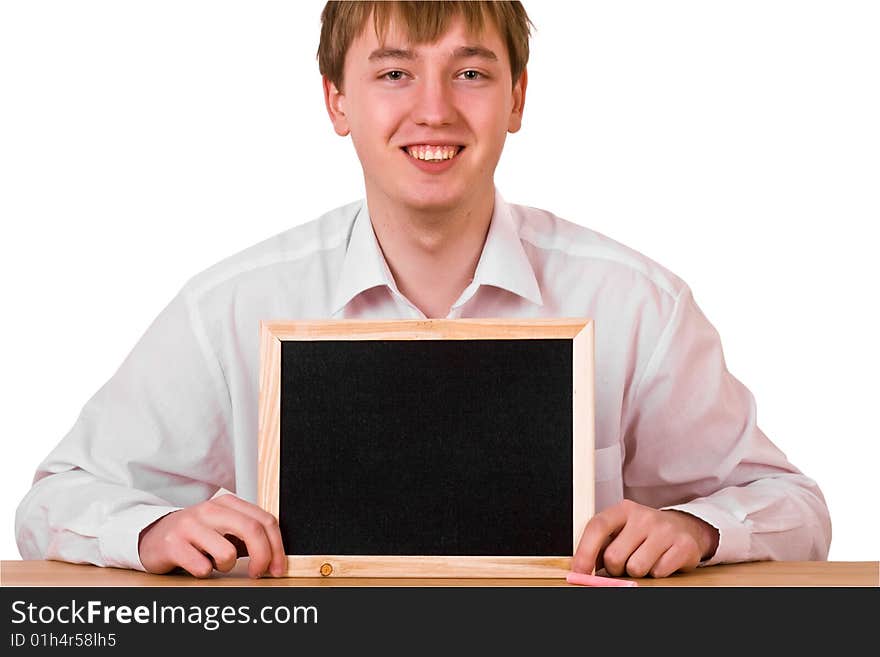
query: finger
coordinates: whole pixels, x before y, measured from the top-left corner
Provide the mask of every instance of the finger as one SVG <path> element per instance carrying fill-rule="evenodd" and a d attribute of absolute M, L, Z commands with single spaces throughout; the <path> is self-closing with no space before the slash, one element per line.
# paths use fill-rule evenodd
<path fill-rule="evenodd" d="M 595 515 L 588 521 L 572 560 L 572 571 L 590 574 L 595 571 L 600 554 L 605 547 L 613 538 L 615 534 L 621 530 L 625 524 L 626 514 L 619 504 L 606 509 Z"/>
<path fill-rule="evenodd" d="M 188 542 L 182 542 L 175 550 L 175 555 L 174 560 L 176 564 L 194 576 L 200 578 L 206 578 L 212 575 L 214 568 L 209 558 L 198 549 Z"/>
<path fill-rule="evenodd" d="M 214 500 L 218 503 L 248 515 L 256 520 L 262 525 L 270 546 L 270 560 L 257 575 L 264 573 L 267 565 L 274 576 L 281 576 L 285 572 L 287 559 L 280 530 L 277 519 L 273 515 L 261 508 L 233 495 L 224 495 Z M 253 555 L 250 556 L 253 564 Z"/>
<path fill-rule="evenodd" d="M 629 521 L 601 552 L 605 570 L 612 576 L 621 576 L 627 572 L 627 563 L 636 552 L 641 548 L 648 536 L 642 524 Z"/>
<path fill-rule="evenodd" d="M 625 573 L 632 577 L 646 577 L 653 568 L 662 555 L 668 551 L 672 544 L 672 540 L 663 534 L 654 533 L 646 536 L 642 543 L 632 550 L 620 569 L 620 573 Z"/>
<path fill-rule="evenodd" d="M 268 539 L 271 551 L 270 562 L 267 564 L 273 576 L 282 576 L 286 572 L 287 558 L 277 518 L 273 515 L 261 508 L 232 495 L 227 495 L 220 498 L 231 507 L 249 515 L 261 523 Z M 265 565 L 260 574 L 265 571 Z"/>
<path fill-rule="evenodd" d="M 678 571 L 687 571 L 695 569 L 699 561 L 698 549 L 693 547 L 689 547 L 685 541 L 676 541 L 658 558 L 650 572 L 652 576 L 658 578 L 667 577 Z"/>
<path fill-rule="evenodd" d="M 224 537 L 226 539 L 236 548 L 236 553 L 237 557 L 243 557 L 248 556 L 247 551 L 246 544 L 237 537 L 231 534 L 225 534 Z"/>
<path fill-rule="evenodd" d="M 215 504 L 203 510 L 201 520 L 222 535 L 231 534 L 239 538 L 245 543 L 250 560 L 248 567 L 248 572 L 251 577 L 259 577 L 266 569 L 271 559 L 271 547 L 263 526 L 252 516 L 229 507 Z"/>
<path fill-rule="evenodd" d="M 270 528 L 267 528 L 267 534 L 271 548 L 271 557 L 270 570 L 271 574 L 277 577 L 283 576 L 287 568 L 287 557 L 278 523 L 275 521 Z"/>
<path fill-rule="evenodd" d="M 199 525 L 191 530 L 189 537 L 191 544 L 203 553 L 212 563 L 214 568 L 222 572 L 228 572 L 235 566 L 238 555 L 235 545 L 229 540 L 214 530 L 204 525 Z"/>

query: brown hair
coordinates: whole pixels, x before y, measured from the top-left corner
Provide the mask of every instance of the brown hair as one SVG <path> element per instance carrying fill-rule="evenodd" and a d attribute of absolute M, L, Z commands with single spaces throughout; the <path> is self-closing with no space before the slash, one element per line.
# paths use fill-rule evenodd
<path fill-rule="evenodd" d="M 529 37 L 534 26 L 519 1 L 471 1 L 467 0 L 413 1 L 376 1 L 343 0 L 327 2 L 321 14 L 322 27 L 317 57 L 321 74 L 335 84 L 338 89 L 342 88 L 345 56 L 351 44 L 364 28 L 371 13 L 377 37 L 382 42 L 393 18 L 405 28 L 414 44 L 433 43 L 447 30 L 450 20 L 461 15 L 469 32 L 481 34 L 486 15 L 494 24 L 507 46 L 511 67 L 512 78 L 515 85 L 526 66 L 529 55 Z"/>

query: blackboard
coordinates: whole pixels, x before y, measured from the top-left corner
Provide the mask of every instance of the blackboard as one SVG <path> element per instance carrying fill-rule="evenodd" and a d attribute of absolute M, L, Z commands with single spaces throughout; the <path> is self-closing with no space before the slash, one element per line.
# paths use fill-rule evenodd
<path fill-rule="evenodd" d="M 547 576 L 550 570 L 565 571 L 581 531 L 592 510 L 592 322 L 579 320 L 458 320 L 265 322 L 261 325 L 260 504 L 278 517 L 288 560 L 288 575 L 506 575 Z"/>

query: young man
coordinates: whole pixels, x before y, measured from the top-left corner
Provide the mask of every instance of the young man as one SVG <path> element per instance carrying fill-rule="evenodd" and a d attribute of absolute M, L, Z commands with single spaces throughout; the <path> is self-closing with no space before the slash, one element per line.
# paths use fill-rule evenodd
<path fill-rule="evenodd" d="M 830 541 L 829 513 L 819 487 L 794 467 L 757 427 L 752 394 L 726 370 L 718 335 L 697 307 L 686 284 L 654 261 L 601 235 L 543 211 L 507 204 L 495 188 L 494 175 L 507 135 L 520 129 L 526 96 L 529 22 L 522 5 L 510 2 L 418 3 L 330 2 L 324 10 L 319 59 L 328 114 L 337 134 L 351 137 L 363 170 L 367 197 L 249 248 L 192 278 L 156 319 L 111 380 L 88 402 L 72 430 L 41 465 L 16 517 L 18 546 L 24 558 L 47 558 L 164 572 L 180 567 L 199 577 L 231 569 L 238 557 L 248 553 L 250 575 L 281 574 L 285 556 L 276 519 L 256 506 L 258 367 L 257 327 L 261 319 L 353 318 L 590 317 L 596 321 L 596 506 L 574 556 L 573 570 L 661 577 L 702 564 L 765 559 L 807 560 L 826 559 Z"/>

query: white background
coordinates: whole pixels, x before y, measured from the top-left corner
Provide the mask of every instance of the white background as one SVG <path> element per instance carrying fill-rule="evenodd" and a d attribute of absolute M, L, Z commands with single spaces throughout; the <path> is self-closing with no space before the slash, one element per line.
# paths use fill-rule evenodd
<path fill-rule="evenodd" d="M 759 424 L 797 466 L 820 483 L 832 512 L 831 560 L 880 559 L 878 511 L 878 283 L 877 225 L 880 213 L 880 3 L 839 0 L 526 2 L 535 24 L 524 127 L 509 139 L 495 178 L 509 202 L 542 207 L 634 247 L 684 278 L 721 336 L 729 369 L 757 398 Z M 227 255 L 363 195 L 361 172 L 350 141 L 334 135 L 324 110 L 316 58 L 322 2 L 7 0 L 0 5 L 0 333 L 0 394 L 3 428 L 0 516 L 0 559 L 19 559 L 13 532 L 14 512 L 39 462 L 71 427 L 84 403 L 111 376 L 152 320 L 188 278 Z"/>

